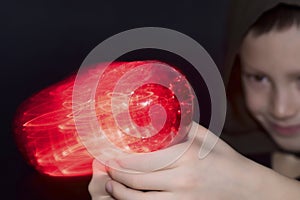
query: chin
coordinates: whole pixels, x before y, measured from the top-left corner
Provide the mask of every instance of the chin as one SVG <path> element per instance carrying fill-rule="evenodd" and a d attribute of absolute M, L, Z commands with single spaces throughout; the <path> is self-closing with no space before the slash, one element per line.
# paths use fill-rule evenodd
<path fill-rule="evenodd" d="M 273 136 L 273 140 L 274 139 L 276 144 L 281 148 L 284 150 L 294 152 L 300 152 L 300 141 L 294 138 L 274 138 Z"/>

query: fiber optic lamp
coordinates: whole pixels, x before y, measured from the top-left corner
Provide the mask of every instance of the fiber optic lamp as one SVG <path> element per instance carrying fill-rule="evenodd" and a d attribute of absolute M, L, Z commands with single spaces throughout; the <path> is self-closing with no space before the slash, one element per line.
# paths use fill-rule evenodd
<path fill-rule="evenodd" d="M 90 175 L 92 171 L 91 165 L 94 158 L 90 153 L 86 144 L 86 140 L 91 140 L 95 137 L 100 137 L 120 151 L 135 154 L 152 152 L 166 148 L 181 141 L 186 135 L 192 123 L 194 96 L 192 89 L 185 76 L 175 67 L 159 61 L 150 60 L 148 61 L 114 62 L 107 65 L 103 63 L 97 64 L 88 68 L 85 73 L 78 75 L 72 75 L 61 81 L 48 87 L 28 98 L 19 108 L 16 114 L 14 122 L 15 141 L 26 161 L 39 172 L 51 176 L 65 176 L 70 177 Z M 75 79 L 83 80 L 82 83 L 96 83 L 95 89 L 89 99 L 79 103 L 74 101 L 74 97 L 84 95 L 92 90 L 89 84 L 81 85 L 79 90 L 74 90 Z M 98 122 L 96 128 L 89 125 L 91 113 L 82 111 L 88 106 Z M 90 129 L 85 134 L 85 143 L 84 144 L 78 130 L 85 126 Z M 82 119 L 76 122 L 76 117 Z M 101 152 L 101 143 L 99 147 Z"/>

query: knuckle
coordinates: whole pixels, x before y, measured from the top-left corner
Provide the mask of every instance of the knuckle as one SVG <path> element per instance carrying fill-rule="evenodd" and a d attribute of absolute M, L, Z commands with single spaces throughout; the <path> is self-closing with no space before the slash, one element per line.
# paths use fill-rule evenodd
<path fill-rule="evenodd" d="M 182 177 L 179 181 L 178 180 L 176 184 L 178 189 L 188 189 L 194 186 L 195 184 L 195 178 L 192 176 L 184 176 L 186 177 Z"/>

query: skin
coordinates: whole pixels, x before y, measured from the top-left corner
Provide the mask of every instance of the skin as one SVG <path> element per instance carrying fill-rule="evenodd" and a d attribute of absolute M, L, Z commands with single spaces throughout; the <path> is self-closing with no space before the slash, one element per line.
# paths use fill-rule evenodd
<path fill-rule="evenodd" d="M 197 199 L 213 200 L 268 199 L 278 200 L 283 199 L 295 200 L 300 198 L 300 183 L 252 161 L 242 156 L 220 139 L 211 152 L 203 159 L 198 159 L 198 153 L 204 137 L 216 137 L 200 125 L 196 124 L 197 128 L 197 134 L 191 146 L 176 162 L 165 168 L 157 171 L 144 173 L 129 173 L 125 170 L 135 170 L 142 171 L 146 166 L 136 160 L 118 160 L 121 170 L 107 168 L 107 173 L 102 171 L 102 176 L 97 176 L 95 172 L 104 167 L 99 161 L 94 160 L 94 175 L 90 184 L 89 189 L 93 200 L 107 199 L 130 200 L 150 199 L 173 200 L 186 199 L 190 200 Z M 240 54 L 242 65 L 242 77 L 247 107 L 254 117 L 268 132 L 278 145 L 287 150 L 300 151 L 300 133 L 297 128 L 286 129 L 286 127 L 300 124 L 300 81 L 298 77 L 300 77 L 300 30 L 294 27 L 284 31 L 273 31 L 261 36 L 255 37 L 251 33 L 247 35 L 242 44 Z M 160 157 L 168 156 L 165 150 L 156 152 Z M 181 145 L 176 145 L 170 148 L 178 149 Z"/>
<path fill-rule="evenodd" d="M 252 34 L 248 34 L 243 43 L 240 54 L 243 74 L 242 77 L 246 102 L 248 109 L 254 117 L 266 130 L 278 145 L 283 148 L 290 151 L 300 151 L 300 62 L 300 58 L 299 54 L 300 50 L 300 29 L 294 26 L 286 30 L 280 31 L 275 31 L 256 37 Z"/>
<path fill-rule="evenodd" d="M 157 171 L 144 173 L 129 173 L 128 170 L 147 171 L 147 165 L 145 165 L 139 160 L 116 160 L 119 164 L 119 170 L 107 167 L 105 173 L 104 166 L 98 161 L 94 159 L 93 169 L 94 171 L 92 180 L 89 186 L 89 190 L 93 200 L 115 199 L 122 200 L 150 200 L 154 199 L 171 200 L 177 200 L 186 199 L 191 200 L 198 199 L 221 200 L 259 199 L 263 200 L 267 199 L 280 200 L 284 199 L 295 200 L 300 198 L 300 184 L 296 181 L 281 175 L 272 170 L 257 164 L 239 154 L 223 141 L 219 139 L 216 145 L 206 158 L 199 160 L 198 155 L 201 145 L 205 136 L 212 137 L 217 137 L 201 126 L 196 124 L 198 128 L 196 136 L 191 146 L 176 162 L 165 168 Z M 168 156 L 168 152 L 162 150 L 157 152 L 158 157 Z M 180 144 L 169 148 L 175 150 L 180 149 Z"/>

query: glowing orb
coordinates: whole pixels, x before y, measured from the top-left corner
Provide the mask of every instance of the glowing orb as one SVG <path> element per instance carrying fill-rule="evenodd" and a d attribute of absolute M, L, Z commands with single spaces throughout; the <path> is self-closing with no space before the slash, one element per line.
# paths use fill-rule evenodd
<path fill-rule="evenodd" d="M 15 136 L 18 147 L 29 163 L 35 167 L 39 172 L 53 176 L 77 176 L 88 175 L 92 173 L 91 165 L 93 158 L 89 153 L 78 135 L 78 123 L 75 127 L 74 115 L 79 115 L 89 121 L 89 112 L 86 117 L 82 112 L 82 107 L 92 103 L 99 124 L 107 140 L 114 146 L 123 151 L 133 153 L 152 152 L 169 146 L 183 139 L 186 135 L 192 122 L 193 108 L 193 97 L 190 86 L 184 76 L 173 67 L 169 66 L 169 70 L 158 70 L 154 65 L 162 63 L 157 61 L 139 61 L 135 62 L 114 62 L 104 69 L 102 63 L 95 66 L 79 78 L 92 81 L 98 80 L 95 96 L 78 105 L 73 101 L 75 76 L 70 77 L 37 93 L 24 102 L 18 111 L 15 120 Z M 74 95 L 83 95 L 89 91 L 89 85 L 83 85 L 81 90 Z M 91 136 L 98 131 L 87 133 L 85 138 L 93 140 Z M 178 98 L 179 93 L 185 98 Z"/>
<path fill-rule="evenodd" d="M 118 66 L 112 65 L 107 68 L 99 81 L 96 93 L 96 109 L 98 120 L 103 131 L 109 141 L 121 149 L 130 152 L 151 152 L 171 145 L 177 137 L 183 138 L 188 131 L 185 129 L 178 133 L 179 126 L 188 128 L 191 122 L 193 108 L 192 104 L 193 100 L 191 93 L 191 88 L 185 77 L 174 68 L 164 63 L 149 61 L 145 62 L 136 62 L 125 64 Z M 176 97 L 184 97 L 179 100 Z"/>

